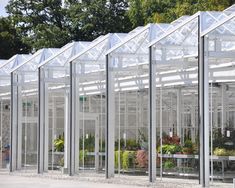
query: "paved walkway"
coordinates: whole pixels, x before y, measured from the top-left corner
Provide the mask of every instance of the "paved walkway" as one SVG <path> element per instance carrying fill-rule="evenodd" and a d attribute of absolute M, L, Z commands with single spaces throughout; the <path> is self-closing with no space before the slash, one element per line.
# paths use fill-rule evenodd
<path fill-rule="evenodd" d="M 156 184 L 151 184 L 147 183 L 147 177 L 129 176 L 118 177 L 107 180 L 104 179 L 104 177 L 75 177 L 48 175 L 42 175 L 44 176 L 36 175 L 32 176 L 32 175 L 21 173 L 7 174 L 9 173 L 0 173 L 0 188 L 59 188 L 139 188 L 143 187 L 170 188 L 198 188 L 202 187 L 199 185 L 197 180 L 185 180 L 180 179 L 164 178 L 162 181 L 158 180 Z M 213 186 L 209 186 L 212 188 L 233 188 L 233 184 L 220 183 L 216 182 Z"/>
<path fill-rule="evenodd" d="M 13 176 L 5 175 L 0 175 L 0 187 L 3 188 L 112 188 L 130 188 L 134 186 L 117 185 L 113 185 L 102 183 L 87 182 L 83 181 L 78 181 L 60 180 L 48 179 L 32 177 Z"/>

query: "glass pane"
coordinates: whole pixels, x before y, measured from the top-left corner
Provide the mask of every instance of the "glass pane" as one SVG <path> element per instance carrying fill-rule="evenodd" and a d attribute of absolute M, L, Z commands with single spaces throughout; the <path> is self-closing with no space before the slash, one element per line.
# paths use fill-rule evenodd
<path fill-rule="evenodd" d="M 235 88 L 234 80 L 235 72 L 234 65 L 235 55 L 234 57 L 235 49 L 235 26 L 234 28 L 235 19 L 233 18 L 223 24 L 210 32 L 209 34 L 205 36 L 205 62 L 208 63 L 209 69 L 209 111 L 210 123 L 209 121 L 210 129 L 210 161 L 211 181 L 218 180 L 232 182 L 233 175 L 235 172 L 235 161 L 234 163 L 235 155 L 235 127 L 234 122 L 235 112 L 234 108 L 235 104 L 233 97 L 235 93 L 234 86 Z"/>
<path fill-rule="evenodd" d="M 153 53 L 152 60 L 154 69 L 153 69 L 156 79 L 156 102 L 157 152 L 157 171 L 161 177 L 171 177 L 171 176 L 183 178 L 199 178 L 199 172 L 198 147 L 199 144 L 198 133 L 198 60 L 198 18 L 196 17 L 187 23 L 159 41 L 152 47 Z"/>

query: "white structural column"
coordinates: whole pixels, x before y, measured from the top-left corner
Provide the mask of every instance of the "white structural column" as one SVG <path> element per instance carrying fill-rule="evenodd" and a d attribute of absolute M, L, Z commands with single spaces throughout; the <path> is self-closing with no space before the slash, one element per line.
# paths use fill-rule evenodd
<path fill-rule="evenodd" d="M 45 101 L 44 99 L 45 95 L 44 97 L 45 92 L 44 87 L 44 73 L 42 69 L 43 68 L 39 68 L 38 73 L 38 82 L 39 94 L 38 98 L 39 102 L 38 117 L 38 127 L 37 136 L 38 154 L 38 172 L 39 174 L 44 172 L 43 171 L 44 165 L 43 166 L 44 160 L 44 124 L 44 105 L 45 107 L 44 101 Z"/>
<path fill-rule="evenodd" d="M 16 116 L 17 120 L 17 170 L 20 170 L 22 166 L 22 83 L 22 78 L 19 78 L 19 75 L 15 75 L 17 78 L 18 79 L 16 83 L 14 83 L 17 88 L 17 100 L 15 104 L 16 104 L 17 112 L 17 114 L 12 114 L 12 116 Z M 27 101 L 25 105 L 25 110 L 27 110 Z M 25 123 L 25 129 L 27 126 L 25 121 Z M 26 139 L 24 136 L 24 140 Z"/>
<path fill-rule="evenodd" d="M 44 161 L 43 166 L 44 166 L 43 168 L 44 172 L 48 172 L 48 163 L 49 159 L 48 161 L 49 153 L 49 104 L 48 87 L 48 83 L 46 82 L 44 82 L 44 109 L 43 107 L 44 115 L 44 151 L 43 149 L 44 155 Z"/>
<path fill-rule="evenodd" d="M 65 89 L 64 102 L 64 168 L 67 169 L 70 167 L 69 162 L 70 164 L 70 136 L 71 132 L 70 134 L 69 117 L 69 92 L 67 88 Z M 65 170 L 64 172 L 66 172 Z"/>
<path fill-rule="evenodd" d="M 21 122 L 22 116 L 22 106 L 21 87 L 21 83 L 19 83 L 19 77 L 20 76 L 15 73 L 11 73 L 11 154 L 10 171 L 20 170 L 21 169 L 22 161 L 22 120 Z"/>
<path fill-rule="evenodd" d="M 46 74 L 43 67 L 40 67 L 38 71 L 38 76 L 39 74 L 38 81 L 39 94 L 38 98 L 39 102 L 38 119 L 39 123 L 38 121 L 37 141 L 38 149 L 38 161 L 37 159 L 38 165 L 38 173 L 40 174 L 48 171 L 48 89 L 47 84 L 45 80 L 45 74 Z"/>
<path fill-rule="evenodd" d="M 149 153 L 149 159 L 148 163 L 149 173 L 149 181 L 151 182 L 155 182 L 156 178 L 156 65 L 152 60 L 152 47 L 150 47 L 149 50 L 149 106 L 149 110 L 148 124 L 149 124 L 148 129 L 148 133 Z"/>
<path fill-rule="evenodd" d="M 98 117 L 96 117 L 95 124 L 95 169 L 97 173 L 99 169 L 99 124 Z"/>
<path fill-rule="evenodd" d="M 10 164 L 10 171 L 12 172 L 16 170 L 17 166 L 17 106 L 14 104 L 17 104 L 17 88 L 14 83 L 18 80 L 17 79 L 13 72 L 12 74 L 11 72 L 11 147 Z M 16 114 L 15 116 L 12 114 Z"/>
<path fill-rule="evenodd" d="M 195 118 L 196 112 L 195 107 L 196 109 L 195 105 L 196 107 L 195 93 L 192 94 L 192 98 L 191 113 L 191 138 L 193 143 L 195 143 L 196 139 L 195 136 L 196 138 L 196 123 Z"/>
<path fill-rule="evenodd" d="M 224 134 L 224 129 L 226 126 L 227 122 L 226 119 L 227 121 L 226 114 L 226 85 L 224 84 L 222 84 L 221 91 L 221 133 Z"/>
<path fill-rule="evenodd" d="M 110 55 L 106 55 L 106 137 L 105 141 L 106 149 L 106 153 L 105 157 L 106 163 L 106 178 L 109 178 L 114 177 L 114 144 L 115 140 L 114 136 L 115 126 L 115 102 L 114 83 L 114 74 L 112 68 L 112 64 Z"/>
<path fill-rule="evenodd" d="M 182 127 L 181 115 L 182 113 L 182 102 L 181 89 L 179 89 L 181 88 L 177 89 L 177 135 L 180 139 L 182 141 L 181 135 Z"/>
<path fill-rule="evenodd" d="M 79 116 L 79 89 L 78 83 L 79 85 L 79 79 L 76 73 L 76 64 L 72 62 L 70 62 L 70 99 L 69 97 L 70 103 L 69 102 L 70 109 L 69 118 L 70 130 L 69 145 L 68 145 L 70 153 L 69 156 L 70 160 L 69 161 L 69 175 L 72 176 L 76 173 L 77 175 L 79 168 Z"/>
<path fill-rule="evenodd" d="M 207 50 L 207 46 L 204 35 L 203 37 L 200 36 L 201 30 L 199 27 L 199 81 L 199 125 L 200 133 L 199 131 L 200 139 L 200 185 L 201 183 L 203 187 L 208 187 L 209 185 L 209 91 L 208 86 L 209 88 L 208 75 L 208 61 L 206 61 L 208 57 L 206 52 L 204 51 Z M 202 16 L 200 16 L 199 19 L 199 25 L 202 25 Z"/>
<path fill-rule="evenodd" d="M 214 106 L 214 117 L 213 115 L 214 119 L 213 121 L 214 123 L 214 128 L 218 128 L 218 99 L 217 101 L 218 95 L 216 95 L 215 98 L 215 100 L 213 100 Z"/>

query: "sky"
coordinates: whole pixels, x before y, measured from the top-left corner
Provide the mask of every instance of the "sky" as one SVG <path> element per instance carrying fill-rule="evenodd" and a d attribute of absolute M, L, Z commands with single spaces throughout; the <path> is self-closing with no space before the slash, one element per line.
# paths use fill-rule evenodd
<path fill-rule="evenodd" d="M 9 0 L 0 0 L 0 16 L 7 16 L 6 12 L 5 7 L 7 4 Z"/>

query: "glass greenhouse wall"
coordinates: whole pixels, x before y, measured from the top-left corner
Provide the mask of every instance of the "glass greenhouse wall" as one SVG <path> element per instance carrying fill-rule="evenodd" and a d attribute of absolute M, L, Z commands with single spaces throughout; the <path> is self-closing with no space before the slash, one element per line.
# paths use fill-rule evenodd
<path fill-rule="evenodd" d="M 13 87 L 13 90 L 19 92 L 17 97 L 12 104 L 13 111 L 12 115 L 13 121 L 17 121 L 17 142 L 18 146 L 17 155 L 17 169 L 28 170 L 37 170 L 37 141 L 38 119 L 38 65 L 43 61 L 53 55 L 58 49 L 42 49 L 38 51 L 28 59 L 15 67 L 11 71 L 11 83 Z M 18 120 L 13 120 L 16 118 Z M 14 96 L 11 97 L 14 98 Z"/>
<path fill-rule="evenodd" d="M 207 89 L 206 91 L 208 96 L 209 126 L 209 133 L 208 133 L 210 145 L 210 170 L 211 180 L 218 179 L 225 181 L 231 180 L 234 176 L 235 168 L 235 161 L 234 163 L 235 155 L 235 128 L 234 121 L 235 123 L 234 98 L 234 77 L 235 79 L 234 65 L 235 55 L 234 57 L 235 47 L 235 30 L 234 26 L 235 20 L 235 13 L 211 29 L 210 29 L 203 35 L 204 51 L 204 60 L 206 64 L 208 72 L 206 73 L 207 81 Z"/>
<path fill-rule="evenodd" d="M 68 168 L 70 157 L 70 148 L 69 136 L 70 132 L 69 121 L 69 115 L 70 111 L 69 107 L 70 79 L 70 69 L 68 61 L 71 57 L 79 52 L 88 46 L 90 44 L 87 42 L 74 42 L 67 45 L 60 49 L 60 51 L 50 58 L 46 60 L 39 65 L 39 76 L 40 84 L 39 88 L 40 92 L 39 117 L 39 141 L 39 165 L 38 169 L 39 173 L 46 172 L 49 170 L 55 173 L 59 172 L 64 173 L 68 173 Z"/>
<path fill-rule="evenodd" d="M 232 13 L 228 11 L 223 12 L 200 12 L 194 15 L 182 24 L 179 25 L 163 37 L 153 42 L 150 48 L 151 52 L 150 63 L 151 64 L 150 71 L 151 78 L 150 79 L 151 88 L 150 103 L 150 127 L 157 125 L 157 140 L 158 146 L 157 150 L 158 154 L 157 160 L 157 164 L 160 168 L 160 176 L 167 175 L 184 176 L 188 177 L 199 176 L 199 168 L 200 170 L 200 179 L 203 186 L 207 186 L 209 182 L 209 135 L 206 136 L 209 130 L 207 122 L 207 105 L 204 84 L 207 79 L 203 76 L 206 69 L 200 68 L 205 66 L 206 61 L 202 57 L 204 47 L 201 42 L 201 34 L 212 25 L 217 23 L 221 20 L 226 19 Z M 198 113 L 201 118 L 201 125 L 198 119 Z"/>
<path fill-rule="evenodd" d="M 77 132 L 75 143 L 79 145 L 79 157 L 75 158 L 75 172 L 92 172 L 101 173 L 105 171 L 105 163 L 107 160 L 105 157 L 106 146 L 105 119 L 106 109 L 105 102 L 106 98 L 105 85 L 106 74 L 105 53 L 116 44 L 121 42 L 126 35 L 124 34 L 115 33 L 113 34 L 109 34 L 100 37 L 91 43 L 89 47 L 71 59 L 71 63 L 72 73 L 75 75 L 72 79 L 73 84 L 71 85 L 74 96 L 72 98 L 74 106 L 74 116 L 78 117 L 74 128 Z"/>
<path fill-rule="evenodd" d="M 199 12 L 192 16 L 184 16 L 169 24 L 149 24 L 144 27 L 139 27 L 127 34 L 114 33 L 102 36 L 91 42 L 73 42 L 68 44 L 60 49 L 41 49 L 33 55 L 17 55 L 6 61 L 0 61 L 0 129 L 1 167 L 5 168 L 9 162 L 9 148 L 11 148 L 11 171 L 23 169 L 37 169 L 38 173 L 49 172 L 53 174 L 85 175 L 106 174 L 106 178 L 110 178 L 117 174 L 131 175 L 149 177 L 150 182 L 155 182 L 157 177 L 197 178 L 203 186 L 209 186 L 209 180 L 232 180 L 235 170 L 234 139 L 235 135 L 234 90 L 234 80 L 235 10 L 233 6 L 222 12 Z"/>
<path fill-rule="evenodd" d="M 150 145 L 151 141 L 150 134 L 151 132 L 148 125 L 148 116 L 149 112 L 148 103 L 149 93 L 148 89 L 149 53 L 148 44 L 161 36 L 174 27 L 188 18 L 188 16 L 184 16 L 169 24 L 149 24 L 142 28 L 137 28 L 128 34 L 130 35 L 121 43 L 115 46 L 107 52 L 107 60 L 109 68 L 107 70 L 109 85 L 107 93 L 109 94 L 108 104 L 112 108 L 108 111 L 110 119 L 109 124 L 110 128 L 109 132 L 113 131 L 114 133 L 115 150 L 114 155 L 115 156 L 114 161 L 115 170 L 118 174 L 122 173 L 135 175 L 138 174 L 147 176 L 149 168 L 155 168 L 151 160 L 156 160 L 154 156 L 157 155 L 151 149 Z M 152 177 L 156 178 L 156 170 L 153 175 L 149 175 L 151 181 Z"/>
<path fill-rule="evenodd" d="M 31 56 L 29 55 L 16 55 L 14 56 L 8 60 L 1 63 L 0 68 L 0 86 L 1 106 L 1 136 L 2 144 L 1 148 L 2 160 L 1 158 L 2 163 L 2 167 L 10 169 L 9 168 L 9 163 L 13 161 L 14 161 L 14 169 L 16 169 L 16 158 L 12 159 L 12 156 L 16 156 L 16 149 L 14 144 L 14 149 L 11 144 L 12 142 L 11 138 L 13 138 L 12 134 L 11 121 L 12 116 L 10 115 L 12 114 L 10 110 L 12 109 L 11 106 L 12 105 L 11 100 L 11 70 L 22 62 L 26 60 Z"/>
<path fill-rule="evenodd" d="M 198 176 L 199 169 L 198 152 L 198 145 L 199 141 L 198 134 L 198 96 L 198 89 L 197 80 L 198 76 L 197 72 L 198 60 L 197 58 L 198 54 L 198 16 L 193 16 L 186 23 L 179 27 L 168 35 L 160 40 L 151 47 L 152 51 L 152 67 L 151 67 L 153 87 L 152 91 L 154 107 L 152 123 L 156 125 L 157 151 L 157 167 L 161 177 L 168 174 L 178 176 Z"/>
<path fill-rule="evenodd" d="M 10 78 L 6 73 L 4 70 L 0 69 L 0 116 L 0 169 L 3 168 L 7 168 L 9 166 L 10 142 L 10 99 L 9 95 L 10 87 Z M 7 62 L 7 60 L 0 60 L 0 66 L 1 66 Z"/>

